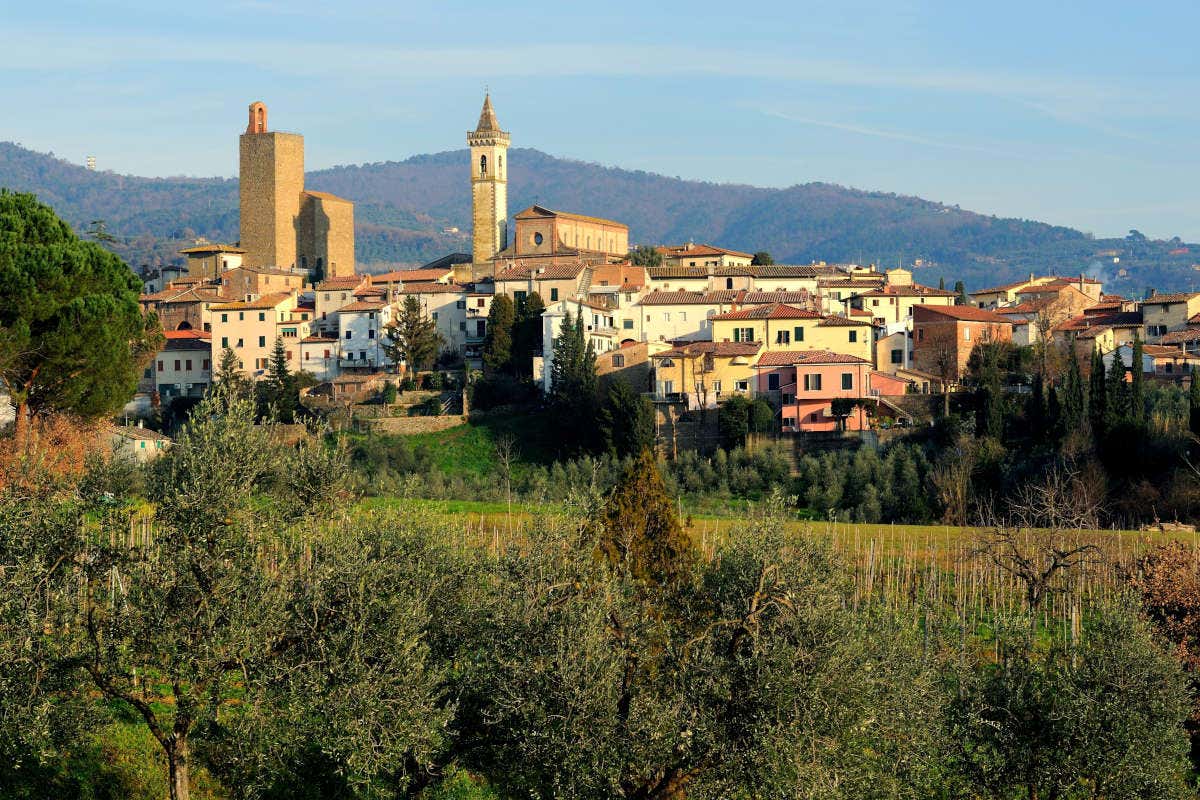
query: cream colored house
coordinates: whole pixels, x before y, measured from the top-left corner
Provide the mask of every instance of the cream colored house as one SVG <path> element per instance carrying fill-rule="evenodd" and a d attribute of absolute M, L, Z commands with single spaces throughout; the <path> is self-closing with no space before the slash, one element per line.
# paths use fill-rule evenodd
<path fill-rule="evenodd" d="M 710 245 L 689 243 L 685 245 L 673 246 L 662 246 L 655 248 L 662 256 L 662 262 L 664 267 L 725 267 L 750 266 L 754 255 Z"/>
<path fill-rule="evenodd" d="M 763 348 L 761 342 L 712 342 L 703 341 L 689 343 L 649 355 L 654 369 L 655 400 L 664 401 L 685 401 L 689 409 L 713 408 L 721 401 L 733 395 L 752 396 L 754 388 L 754 364 Z"/>
<path fill-rule="evenodd" d="M 211 307 L 213 360 L 219 364 L 224 347 L 230 347 L 238 357 L 240 368 L 252 377 L 259 378 L 265 374 L 277 337 L 283 340 L 293 367 L 298 357 L 298 343 L 310 334 L 315 308 L 301 304 L 295 292 L 264 295 L 254 300 L 219 304 Z"/>
<path fill-rule="evenodd" d="M 1160 341 L 1165 334 L 1185 330 L 1191 319 L 1200 313 L 1200 292 L 1169 294 L 1153 294 L 1141 303 L 1144 331 L 1143 335 L 1146 342 L 1155 343 Z"/>
<path fill-rule="evenodd" d="M 955 304 L 956 295 L 952 292 L 922 285 L 921 284 L 889 284 L 882 287 L 857 294 L 844 301 L 847 310 L 858 309 L 869 312 L 879 324 L 901 323 L 911 320 L 913 307 L 922 306 L 948 307 Z M 908 272 L 902 270 L 892 272 Z"/>
<path fill-rule="evenodd" d="M 718 291 L 700 292 L 663 290 L 646 293 L 633 307 L 637 309 L 636 330 L 638 339 L 649 342 L 685 339 L 713 339 L 710 320 L 713 316 L 735 309 L 741 292 L 735 291 Z M 624 327 L 623 333 L 630 333 Z"/>
<path fill-rule="evenodd" d="M 869 320 L 821 314 L 813 311 L 777 303 L 769 305 L 746 308 L 714 316 L 712 320 L 712 340 L 716 342 L 761 342 L 767 351 L 790 350 L 823 350 L 850 355 L 869 361 L 874 359 L 874 327 Z"/>

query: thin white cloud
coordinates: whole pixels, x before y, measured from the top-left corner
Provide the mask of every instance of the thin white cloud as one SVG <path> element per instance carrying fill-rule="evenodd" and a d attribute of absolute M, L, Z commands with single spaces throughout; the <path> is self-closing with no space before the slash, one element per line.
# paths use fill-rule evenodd
<path fill-rule="evenodd" d="M 1021 158 L 1018 154 L 987 146 L 936 139 L 904 132 L 877 128 L 851 123 L 800 116 L 773 109 L 761 109 L 765 115 L 795 123 L 857 134 L 865 136 L 903 142 L 941 149 L 984 154 L 1009 158 Z"/>

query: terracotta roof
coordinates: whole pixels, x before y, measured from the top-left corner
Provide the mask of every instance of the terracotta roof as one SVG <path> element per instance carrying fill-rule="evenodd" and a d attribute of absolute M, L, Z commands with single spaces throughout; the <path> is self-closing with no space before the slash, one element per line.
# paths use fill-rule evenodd
<path fill-rule="evenodd" d="M 685 278 L 704 279 L 709 278 L 709 268 L 702 266 L 660 266 L 646 268 L 649 279 Z"/>
<path fill-rule="evenodd" d="M 790 304 L 803 304 L 812 302 L 814 296 L 806 291 L 776 291 L 772 292 L 762 291 L 748 291 L 743 301 L 747 304 L 785 303 Z"/>
<path fill-rule="evenodd" d="M 170 437 L 158 432 L 147 428 L 135 426 L 125 426 L 115 425 L 110 429 L 113 434 L 136 440 L 163 441 L 171 441 Z"/>
<path fill-rule="evenodd" d="M 914 317 L 920 312 L 922 316 L 926 314 L 932 314 L 961 321 L 988 322 L 1003 324 L 1011 324 L 1011 321 L 999 314 L 973 306 L 964 305 L 958 306 L 932 306 L 922 305 L 913 307 Z"/>
<path fill-rule="evenodd" d="M 746 308 L 717 315 L 711 318 L 714 321 L 745 320 L 774 319 L 821 319 L 822 315 L 814 311 L 799 308 L 781 303 L 772 303 L 768 305 Z"/>
<path fill-rule="evenodd" d="M 894 296 L 900 297 L 919 296 L 952 297 L 956 296 L 955 292 L 939 289 L 918 284 L 902 285 L 903 286 L 888 285 L 869 291 L 861 293 L 859 297 L 871 297 Z"/>
<path fill-rule="evenodd" d="M 873 327 L 873 323 L 867 320 L 858 320 L 840 315 L 828 315 L 823 317 L 819 325 L 829 327 L 864 326 Z"/>
<path fill-rule="evenodd" d="M 1139 327 L 1142 322 L 1142 316 L 1140 312 L 1120 312 L 1116 313 L 1092 315 L 1088 314 L 1077 316 L 1067 320 L 1055 326 L 1054 330 L 1065 331 L 1093 331 L 1087 338 L 1094 338 L 1095 332 L 1109 329 L 1113 327 Z"/>
<path fill-rule="evenodd" d="M 1166 333 L 1161 339 L 1161 343 L 1170 344 L 1188 342 L 1200 340 L 1200 328 L 1193 328 L 1184 330 Z"/>
<path fill-rule="evenodd" d="M 674 246 L 661 246 L 654 248 L 659 252 L 672 257 L 702 256 L 711 255 L 729 255 L 746 258 L 753 258 L 752 254 L 740 252 L 706 244 L 689 244 Z"/>
<path fill-rule="evenodd" d="M 1200 295 L 1200 293 L 1194 292 L 1189 292 L 1185 293 L 1159 294 L 1150 296 L 1143 301 L 1143 304 L 1170 304 L 1185 303 Z"/>
<path fill-rule="evenodd" d="M 554 264 L 544 267 L 518 260 L 511 266 L 496 274 L 495 281 L 531 280 L 563 280 L 576 279 L 589 265 L 583 261 L 576 261 L 566 264 Z"/>
<path fill-rule="evenodd" d="M 368 279 L 368 275 L 353 275 L 326 279 L 318 284 L 315 289 L 319 291 L 346 288 L 355 288 Z"/>
<path fill-rule="evenodd" d="M 670 291 L 653 291 L 643 296 L 635 305 L 717 305 L 734 303 L 738 301 L 740 295 L 745 294 L 737 290 L 722 290 L 707 292 L 679 290 Z"/>
<path fill-rule="evenodd" d="M 226 272 L 240 271 L 257 274 L 274 275 L 278 275 L 299 278 L 303 278 L 303 275 L 287 269 L 282 269 L 275 267 L 259 267 L 242 265 L 237 267 L 232 268 Z"/>
<path fill-rule="evenodd" d="M 453 269 L 436 269 L 421 269 L 401 270 L 368 276 L 372 283 L 406 282 L 413 281 L 435 281 L 453 274 Z"/>
<path fill-rule="evenodd" d="M 451 283 L 441 283 L 429 281 L 422 282 L 413 282 L 405 283 L 402 288 L 396 290 L 398 295 L 441 293 L 462 293 L 466 291 L 464 287 Z"/>
<path fill-rule="evenodd" d="M 379 311 L 384 308 L 387 304 L 382 301 L 356 301 L 340 308 L 338 313 L 349 313 Z"/>
<path fill-rule="evenodd" d="M 818 287 L 823 288 L 858 288 L 869 289 L 878 288 L 881 284 L 884 276 L 880 276 L 880 279 L 847 278 L 818 278 Z"/>
<path fill-rule="evenodd" d="M 650 356 L 652 358 L 681 357 L 692 357 L 708 354 L 719 357 L 751 356 L 757 354 L 762 347 L 762 342 L 723 342 L 699 341 L 672 348 Z"/>
<path fill-rule="evenodd" d="M 1183 350 L 1179 348 L 1160 345 L 1147 344 L 1143 344 L 1143 353 L 1155 357 L 1182 357 L 1189 354 L 1185 354 Z"/>
<path fill-rule="evenodd" d="M 1001 285 L 973 290 L 968 294 L 990 294 L 1010 291 L 1030 285 L 1032 281 L 1026 280 L 1019 281 Z"/>
<path fill-rule="evenodd" d="M 756 278 L 818 278 L 821 269 L 812 265 L 797 265 L 775 264 L 773 265 L 752 265 L 740 269 L 748 269 Z"/>
<path fill-rule="evenodd" d="M 330 343 L 338 341 L 337 337 L 325 336 L 317 334 L 313 334 L 301 340 L 301 343 Z"/>
<path fill-rule="evenodd" d="M 196 340 L 211 339 L 211 332 L 193 329 L 179 330 L 165 331 L 164 336 L 168 341 L 181 340 Z"/>
<path fill-rule="evenodd" d="M 628 228 L 624 224 L 612 220 L 567 212 L 558 211 L 537 205 L 533 205 L 515 215 L 515 219 L 522 219 L 552 217 L 566 218 L 623 228 Z"/>
<path fill-rule="evenodd" d="M 762 354 L 755 366 L 756 368 L 801 365 L 839 364 L 870 364 L 867 360 L 851 355 L 824 350 L 802 350 L 800 351 L 769 351 Z"/>
<path fill-rule="evenodd" d="M 216 243 L 206 243 L 204 244 L 199 244 L 180 250 L 181 254 L 226 252 L 243 254 L 247 251 L 235 245 Z"/>
<path fill-rule="evenodd" d="M 202 295 L 193 287 L 185 288 L 169 288 L 153 294 L 139 296 L 139 302 L 150 302 L 163 304 L 168 303 L 201 302 L 205 301 L 220 300 L 219 296 L 215 294 L 209 295 Z"/>
<path fill-rule="evenodd" d="M 217 311 L 261 309 L 273 309 L 286 300 L 292 297 L 291 293 L 275 293 L 264 295 L 253 301 L 241 301 L 216 304 L 212 306 L 210 310 Z"/>

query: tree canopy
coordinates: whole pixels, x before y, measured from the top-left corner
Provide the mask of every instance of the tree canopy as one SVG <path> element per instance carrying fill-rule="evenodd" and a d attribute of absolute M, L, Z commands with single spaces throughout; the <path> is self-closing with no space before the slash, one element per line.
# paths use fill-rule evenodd
<path fill-rule="evenodd" d="M 443 343 L 443 339 L 437 328 L 437 322 L 426 316 L 417 298 L 411 295 L 406 297 L 395 320 L 388 326 L 384 344 L 384 350 L 395 364 L 404 363 L 411 373 L 432 367 Z"/>
<path fill-rule="evenodd" d="M 157 319 L 142 314 L 138 301 L 142 283 L 119 258 L 95 243 L 82 240 L 48 207 L 31 196 L 0 190 L 0 375 L 18 409 L 18 436 L 26 425 L 28 414 L 46 411 L 67 411 L 90 419 L 115 413 L 133 396 L 142 366 L 149 361 L 159 341 Z"/>

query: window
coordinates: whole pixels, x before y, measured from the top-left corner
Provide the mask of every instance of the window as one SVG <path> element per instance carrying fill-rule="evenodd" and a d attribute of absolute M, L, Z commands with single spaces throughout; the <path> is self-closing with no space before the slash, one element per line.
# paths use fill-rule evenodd
<path fill-rule="evenodd" d="M 818 373 L 819 374 L 805 374 L 803 383 L 805 391 L 819 391 L 822 387 L 822 375 Z"/>
<path fill-rule="evenodd" d="M 480 176 L 486 176 L 487 172 L 487 160 L 486 155 L 481 155 L 480 158 L 479 166 Z"/>
<path fill-rule="evenodd" d="M 734 287 L 732 278 L 726 278 L 726 289 L 731 291 Z"/>
<path fill-rule="evenodd" d="M 917 331 L 917 341 L 923 341 L 925 332 L 923 328 L 919 328 Z"/>
<path fill-rule="evenodd" d="M 544 238 L 542 233 L 536 232 L 533 237 L 534 245 L 540 246 L 544 242 Z"/>
<path fill-rule="evenodd" d="M 663 319 L 664 317 L 664 322 L 670 322 L 671 320 L 671 316 L 670 312 L 664 312 Z"/>
<path fill-rule="evenodd" d="M 373 339 L 375 338 L 376 330 L 372 328 L 368 330 L 368 339 Z"/>
<path fill-rule="evenodd" d="M 622 328 L 629 330 L 633 329 L 634 325 L 633 320 L 629 319 L 622 320 Z"/>
<path fill-rule="evenodd" d="M 740 380 L 735 383 L 735 387 L 737 391 L 742 392 L 748 391 L 749 387 L 749 382 L 746 380 Z"/>
<path fill-rule="evenodd" d="M 202 370 L 207 371 L 211 369 L 211 363 L 209 359 L 204 359 L 202 362 Z"/>
<path fill-rule="evenodd" d="M 190 372 L 193 368 L 193 364 L 192 360 L 189 359 L 185 361 L 185 369 Z"/>
<path fill-rule="evenodd" d="M 850 343 L 854 343 L 858 341 L 857 334 L 858 333 L 855 329 L 848 332 L 848 340 Z"/>
<path fill-rule="evenodd" d="M 244 321 L 245 317 L 244 316 L 244 312 L 240 312 L 239 311 L 238 316 L 239 321 Z"/>
<path fill-rule="evenodd" d="M 525 291 L 514 291 L 514 301 L 518 306 L 525 301 L 527 294 Z"/>
<path fill-rule="evenodd" d="M 891 350 L 890 361 L 893 364 L 901 364 L 903 361 L 903 350 L 900 348 L 895 348 Z"/>
<path fill-rule="evenodd" d="M 228 321 L 228 314 L 226 313 L 222 313 L 221 316 L 221 322 L 223 323 L 227 323 Z"/>
<path fill-rule="evenodd" d="M 623 354 L 614 354 L 612 357 L 612 366 L 615 368 L 623 368 L 625 365 L 625 358 Z"/>
<path fill-rule="evenodd" d="M 455 305 L 456 309 L 466 309 L 466 300 L 458 300 Z"/>
<path fill-rule="evenodd" d="M 964 341 L 970 341 L 971 337 L 969 328 L 964 328 L 963 333 L 963 337 Z"/>
<path fill-rule="evenodd" d="M 768 373 L 768 390 L 773 391 L 779 390 L 780 386 L 780 377 L 777 372 Z"/>
<path fill-rule="evenodd" d="M 687 312 L 679 312 L 679 316 L 681 321 L 687 321 Z"/>
<path fill-rule="evenodd" d="M 552 287 L 550 293 L 550 298 L 552 302 L 558 301 L 559 297 L 559 293 L 557 288 Z"/>
<path fill-rule="evenodd" d="M 265 320 L 265 312 L 259 312 L 258 318 L 260 322 L 266 321 Z"/>
<path fill-rule="evenodd" d="M 796 342 L 800 342 L 804 341 L 804 328 L 801 326 L 796 326 L 794 329 L 794 339 Z"/>
<path fill-rule="evenodd" d="M 485 299 L 481 297 L 476 299 L 476 307 L 481 308 L 485 306 Z"/>
<path fill-rule="evenodd" d="M 228 337 L 222 337 L 221 342 L 223 348 L 227 348 L 229 346 L 228 343 L 229 342 Z M 161 363 L 160 365 L 160 370 L 161 368 Z"/>
<path fill-rule="evenodd" d="M 239 338 L 236 343 L 236 347 L 240 348 L 244 347 L 244 340 L 240 338 Z"/>
<path fill-rule="evenodd" d="M 165 371 L 164 364 L 163 360 L 159 360 L 157 364 L 158 369 L 160 372 Z"/>
<path fill-rule="evenodd" d="M 368 315 L 368 319 L 370 320 L 374 320 L 375 318 L 375 313 L 373 312 L 369 312 Z"/>
<path fill-rule="evenodd" d="M 785 345 L 790 343 L 790 331 L 782 330 L 777 332 L 777 336 L 776 343 Z"/>
<path fill-rule="evenodd" d="M 433 312 L 431 315 L 432 320 L 435 322 L 438 320 L 439 314 L 438 312 Z"/>
<path fill-rule="evenodd" d="M 841 384 L 843 390 L 853 390 L 853 373 L 849 372 L 844 372 L 841 376 Z"/>
<path fill-rule="evenodd" d="M 345 333 L 345 338 L 348 340 L 352 338 L 352 331 L 348 329 Z"/>
<path fill-rule="evenodd" d="M 874 307 L 878 307 L 879 305 L 879 300 L 877 299 L 873 299 L 872 302 L 872 306 Z"/>
<path fill-rule="evenodd" d="M 266 337 L 261 335 L 258 339 L 258 347 L 266 347 Z"/>
<path fill-rule="evenodd" d="M 754 329 L 749 327 L 745 328 L 734 328 L 734 342 L 754 342 Z"/>
<path fill-rule="evenodd" d="M 665 380 L 661 383 L 663 388 L 662 390 L 664 394 L 674 394 L 674 387 L 673 380 Z"/>
<path fill-rule="evenodd" d="M 783 405 L 789 405 L 794 402 L 795 398 L 794 394 L 790 393 L 783 393 L 781 397 Z"/>

